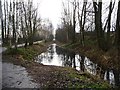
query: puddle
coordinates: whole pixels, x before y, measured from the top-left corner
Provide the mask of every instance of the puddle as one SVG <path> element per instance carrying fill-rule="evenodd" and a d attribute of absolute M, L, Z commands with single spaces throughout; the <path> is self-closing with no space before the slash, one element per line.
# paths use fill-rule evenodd
<path fill-rule="evenodd" d="M 14 65 L 10 63 L 2 63 L 2 88 L 38 88 L 39 85 L 36 83 L 32 82 L 32 78 L 29 76 L 28 75 L 28 74 L 25 68 L 20 66 Z"/>
<path fill-rule="evenodd" d="M 47 51 L 41 54 L 36 57 L 35 58 L 35 62 L 41 63 L 45 65 L 50 65 L 61 66 L 63 67 L 68 66 L 73 68 L 77 68 L 75 69 L 79 71 L 84 71 L 82 72 L 86 71 L 93 75 L 99 75 L 102 79 L 110 81 L 108 82 L 114 86 L 117 85 L 117 86 L 120 85 L 120 73 L 118 71 L 108 70 L 107 69 L 105 70 L 102 69 L 99 65 L 94 63 L 88 58 L 75 53 L 76 52 L 72 52 L 68 50 L 63 49 L 58 46 L 54 43 L 55 44 L 50 45 L 47 50 Z"/>

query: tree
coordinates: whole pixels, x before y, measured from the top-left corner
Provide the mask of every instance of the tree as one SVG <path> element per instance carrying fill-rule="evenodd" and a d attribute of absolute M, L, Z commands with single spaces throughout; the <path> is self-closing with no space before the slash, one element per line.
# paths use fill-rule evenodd
<path fill-rule="evenodd" d="M 119 0 L 118 5 L 117 16 L 116 23 L 116 27 L 115 36 L 115 40 L 116 46 L 119 52 L 120 52 L 120 2 Z M 118 55 L 119 57 L 120 55 L 120 54 Z"/>
<path fill-rule="evenodd" d="M 13 43 L 15 43 L 15 47 L 17 49 L 17 42 L 16 42 L 16 32 L 18 28 L 18 12 L 17 11 L 18 11 L 18 2 L 16 2 L 16 5 L 15 5 L 15 2 L 13 1 L 13 12 L 12 12 Z M 15 8 L 16 8 L 16 23 L 15 23 Z M 15 26 L 15 25 L 17 25 Z M 16 6 L 16 7 L 15 6 Z"/>
<path fill-rule="evenodd" d="M 85 39 L 84 33 L 84 29 L 86 21 L 86 11 L 87 1 L 84 1 L 83 4 L 81 15 L 80 15 L 79 11 L 80 13 L 79 9 L 80 5 L 79 7 L 79 1 L 78 4 L 78 18 L 80 30 L 80 41 L 82 46 L 84 46 L 84 37 Z"/>
<path fill-rule="evenodd" d="M 9 38 L 10 34 L 10 30 L 9 26 L 10 22 L 9 23 L 10 19 L 9 17 L 11 17 L 8 9 L 8 2 L 6 2 L 6 4 L 7 8 L 6 6 L 7 12 L 7 40 Z"/>
<path fill-rule="evenodd" d="M 113 4 L 112 0 L 110 0 L 109 9 L 109 11 L 107 19 L 104 27 L 104 32 L 107 27 L 107 31 L 106 29 L 107 32 L 106 39 L 105 43 L 106 41 L 106 50 L 109 50 L 111 46 L 112 41 L 111 43 L 110 41 L 110 37 L 111 23 L 111 17 L 115 4 L 115 0 Z"/>
<path fill-rule="evenodd" d="M 30 29 L 29 33 L 28 37 L 29 35 L 28 39 L 29 37 L 29 45 L 32 45 L 33 44 L 32 35 L 33 34 L 32 27 L 32 6 L 33 8 L 32 3 L 30 0 L 28 2 L 28 18 L 29 24 L 28 22 L 29 26 L 29 30 Z"/>
<path fill-rule="evenodd" d="M 6 5 L 5 0 L 4 1 L 4 25 L 5 37 L 6 39 L 6 33 L 7 35 L 6 28 Z"/>
<path fill-rule="evenodd" d="M 117 63 L 116 63 L 118 67 L 116 71 L 115 69 L 114 72 L 116 84 L 117 85 L 119 86 L 120 84 L 119 76 L 120 66 L 120 60 L 119 62 L 120 58 L 120 1 L 118 1 L 118 6 L 117 15 L 116 24 L 115 37 L 115 44 L 118 51 L 117 59 Z"/>
<path fill-rule="evenodd" d="M 25 30 L 24 28 L 25 32 L 24 30 L 25 34 L 25 49 L 27 47 L 28 39 L 27 34 L 29 33 L 28 29 L 28 25 L 27 14 L 27 10 L 26 10 L 24 2 L 23 1 L 23 5 L 25 20 L 24 18 L 25 24 Z"/>
<path fill-rule="evenodd" d="M 13 7 L 12 18 L 12 22 L 13 34 L 13 40 L 15 44 L 15 37 L 16 39 L 15 35 L 16 37 L 15 32 L 16 34 L 15 29 L 16 29 L 15 26 L 15 2 L 13 0 Z M 17 11 L 16 13 L 16 19 L 17 19 Z M 16 9 L 17 7 L 17 2 L 16 4 Z M 17 25 L 17 22 L 16 23 Z M 17 21 L 17 20 L 16 20 L 16 21 Z"/>
<path fill-rule="evenodd" d="M 36 14 L 33 16 L 33 32 L 32 39 L 32 43 L 33 45 L 33 40 L 35 36 L 35 34 L 37 30 L 37 12 L 33 12 Z"/>
<path fill-rule="evenodd" d="M 103 1 L 99 0 L 97 5 L 97 2 L 96 2 L 93 0 L 93 4 L 95 15 L 95 29 L 97 36 L 97 40 L 99 48 L 103 49 L 101 50 L 106 50 L 105 45 L 104 32 L 102 28 L 102 2 Z"/>
<path fill-rule="evenodd" d="M 72 35 L 72 43 L 75 43 L 76 39 L 75 36 L 76 30 L 75 32 L 76 24 L 76 7 L 77 7 L 76 3 L 77 5 L 76 0 L 75 0 L 71 3 L 73 3 L 73 22 Z"/>
<path fill-rule="evenodd" d="M 3 3 L 4 4 L 0 6 L 1 8 L 0 12 L 1 16 L 1 27 L 3 43 L 5 43 L 7 46 L 9 43 L 10 47 L 13 45 L 15 45 L 16 50 L 17 48 L 17 44 L 20 43 L 25 43 L 25 46 L 26 48 L 29 42 L 29 45 L 32 45 L 35 40 L 34 41 L 35 37 L 35 33 L 36 34 L 38 29 L 42 29 L 40 28 L 41 26 L 41 18 L 38 17 L 38 13 L 37 11 L 38 9 L 39 8 L 34 6 L 32 0 L 23 1 L 19 0 L 15 0 L 11 1 L 11 0 L 10 1 L 4 0 Z M 2 3 L 1 4 L 2 1 L 0 0 L 1 5 Z M 47 33 L 49 32 L 49 34 L 50 34 L 49 30 Z"/>
<path fill-rule="evenodd" d="M 4 44 L 4 29 L 3 18 L 2 5 L 2 4 L 1 0 L 0 1 L 0 13 L 1 25 L 2 37 L 2 41 Z"/>
<path fill-rule="evenodd" d="M 72 33 L 73 35 L 72 30 L 73 32 L 72 27 L 73 27 L 72 24 L 72 16 L 71 18 L 72 14 L 71 16 L 72 12 L 70 9 L 70 1 L 68 0 L 67 2 L 63 2 L 63 12 L 62 21 L 62 25 L 64 28 L 63 29 L 65 30 L 66 36 L 66 42 L 70 42 L 72 39 Z"/>
<path fill-rule="evenodd" d="M 95 16 L 95 29 L 97 37 L 98 47 L 105 51 L 107 51 L 110 47 L 110 36 L 111 22 L 111 17 L 113 9 L 114 9 L 115 2 L 115 0 L 113 4 L 112 1 L 113 0 L 110 1 L 109 10 L 108 16 L 104 27 L 103 29 L 102 16 L 102 2 L 103 1 L 99 0 L 97 4 L 97 2 L 93 0 L 93 4 Z M 107 31 L 107 35 L 106 32 L 106 30 Z M 107 30 L 106 29 L 107 27 Z"/>

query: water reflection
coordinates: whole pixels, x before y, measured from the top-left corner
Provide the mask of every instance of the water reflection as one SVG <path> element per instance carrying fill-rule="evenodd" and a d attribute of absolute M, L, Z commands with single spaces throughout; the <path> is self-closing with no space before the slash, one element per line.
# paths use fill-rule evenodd
<path fill-rule="evenodd" d="M 115 85 L 115 78 L 112 70 L 108 71 L 110 70 L 106 71 L 104 76 L 104 80 L 108 80 L 110 84 Z"/>
<path fill-rule="evenodd" d="M 76 68 L 76 70 L 84 72 L 85 71 L 86 71 L 93 75 L 98 75 L 105 80 L 107 80 L 111 83 L 109 84 L 116 85 L 118 86 L 120 83 L 120 75 L 118 71 L 108 70 L 104 70 L 99 67 L 98 64 L 93 63 L 90 59 L 84 56 L 77 54 L 74 52 L 67 50 L 64 49 L 60 47 L 55 44 L 53 44 L 49 46 L 46 52 L 43 53 L 39 55 L 35 58 L 36 62 L 41 63 L 45 65 L 50 65 L 61 66 L 65 67 L 63 66 L 67 66 L 71 67 Z"/>
<path fill-rule="evenodd" d="M 63 63 L 62 62 L 59 57 L 60 57 L 56 52 L 56 44 L 53 44 L 49 46 L 47 50 L 47 52 L 45 52 L 40 55 L 36 58 L 36 62 L 43 63 L 41 64 L 48 65 L 54 65 L 59 66 Z"/>

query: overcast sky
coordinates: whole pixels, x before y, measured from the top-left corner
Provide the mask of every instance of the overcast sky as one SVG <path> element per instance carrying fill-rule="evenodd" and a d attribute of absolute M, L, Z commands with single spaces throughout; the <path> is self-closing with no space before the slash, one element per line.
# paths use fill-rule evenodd
<path fill-rule="evenodd" d="M 44 19 L 49 18 L 50 20 L 50 22 L 51 20 L 55 29 L 60 22 L 62 7 L 62 0 L 33 0 L 34 3 L 38 3 L 39 9 L 38 7 L 38 11 L 42 19 Z"/>
<path fill-rule="evenodd" d="M 62 1 L 68 1 L 66 0 L 33 0 L 34 4 L 34 5 L 38 5 L 39 7 L 38 8 L 38 12 L 40 15 L 42 19 L 47 19 L 45 18 L 50 19 L 50 22 L 51 20 L 55 29 L 58 27 L 56 26 L 61 23 L 61 19 L 62 13 L 61 15 L 62 9 Z M 107 3 L 108 5 L 109 3 L 109 1 L 111 0 L 102 0 L 102 1 Z M 93 0 L 87 0 L 91 2 Z M 79 0 L 82 1 L 84 0 Z M 9 1 L 11 0 L 7 0 Z M 119 0 L 115 0 L 117 1 Z"/>
<path fill-rule="evenodd" d="M 62 9 L 62 1 L 65 1 L 63 0 L 33 0 L 34 3 L 38 3 L 39 5 L 38 11 L 40 14 L 42 18 L 42 19 L 47 18 L 51 19 L 49 20 L 52 21 L 54 28 L 56 28 L 58 24 L 60 24 L 61 17 L 62 13 L 61 15 Z M 111 0 L 101 0 L 104 2 L 108 4 L 109 4 L 109 1 Z M 87 0 L 91 2 L 93 0 Z M 117 1 L 119 0 L 115 0 Z"/>

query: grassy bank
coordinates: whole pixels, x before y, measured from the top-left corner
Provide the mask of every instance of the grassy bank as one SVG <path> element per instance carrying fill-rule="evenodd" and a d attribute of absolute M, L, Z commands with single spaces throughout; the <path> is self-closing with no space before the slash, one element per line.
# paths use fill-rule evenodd
<path fill-rule="evenodd" d="M 40 87 L 45 88 L 98 88 L 96 89 L 105 88 L 110 88 L 111 86 L 106 82 L 97 77 L 89 75 L 89 74 L 77 71 L 74 69 L 70 67 L 64 67 L 50 66 L 44 65 L 37 63 L 34 62 L 33 58 L 39 54 L 45 51 L 46 51 L 48 45 L 50 45 L 50 43 L 40 43 L 42 44 L 38 44 L 30 46 L 29 45 L 26 49 L 23 47 L 16 49 L 18 50 L 12 49 L 6 49 L 8 50 L 3 53 L 3 61 L 11 62 L 15 64 L 25 66 L 30 76 L 31 75 L 33 77 L 34 81 L 35 82 L 39 83 Z"/>
<path fill-rule="evenodd" d="M 31 45 L 33 46 L 28 46 L 27 48 L 21 47 L 17 48 L 17 50 L 14 48 L 9 48 L 4 52 L 3 53 L 3 57 L 2 57 L 4 61 L 2 62 L 6 61 L 13 62 L 15 64 L 19 64 L 17 65 L 21 64 L 22 66 L 26 66 L 27 62 L 28 64 L 34 62 L 34 60 L 33 60 L 35 56 L 36 56 L 45 51 L 46 51 L 48 43 L 46 43 L 42 42 L 42 43 Z M 8 59 L 9 57 L 9 61 Z"/>
<path fill-rule="evenodd" d="M 107 69 L 107 68 L 111 69 L 115 69 L 119 70 L 120 66 L 119 60 L 117 59 L 119 59 L 118 56 L 118 52 L 115 48 L 111 48 L 110 50 L 106 52 L 99 49 L 96 45 L 93 46 L 87 45 L 83 47 L 83 45 L 82 47 L 80 43 L 74 43 L 76 44 L 67 43 L 69 44 L 65 44 L 61 47 L 68 49 L 69 49 L 76 52 L 76 53 L 80 53 L 82 55 L 86 56 L 92 60 L 94 62 L 99 64 L 102 68 Z"/>
<path fill-rule="evenodd" d="M 36 81 L 36 82 L 40 83 L 40 86 L 44 88 L 97 88 L 95 89 L 104 88 L 109 88 L 111 87 L 107 82 L 103 81 L 100 79 L 87 74 L 88 73 L 82 73 L 78 71 L 75 70 L 75 69 L 68 67 L 61 67 L 53 66 L 39 65 L 41 64 L 37 65 L 35 64 L 34 66 L 33 64 L 31 68 L 33 69 L 30 71 L 29 71 L 33 76 Z"/>

